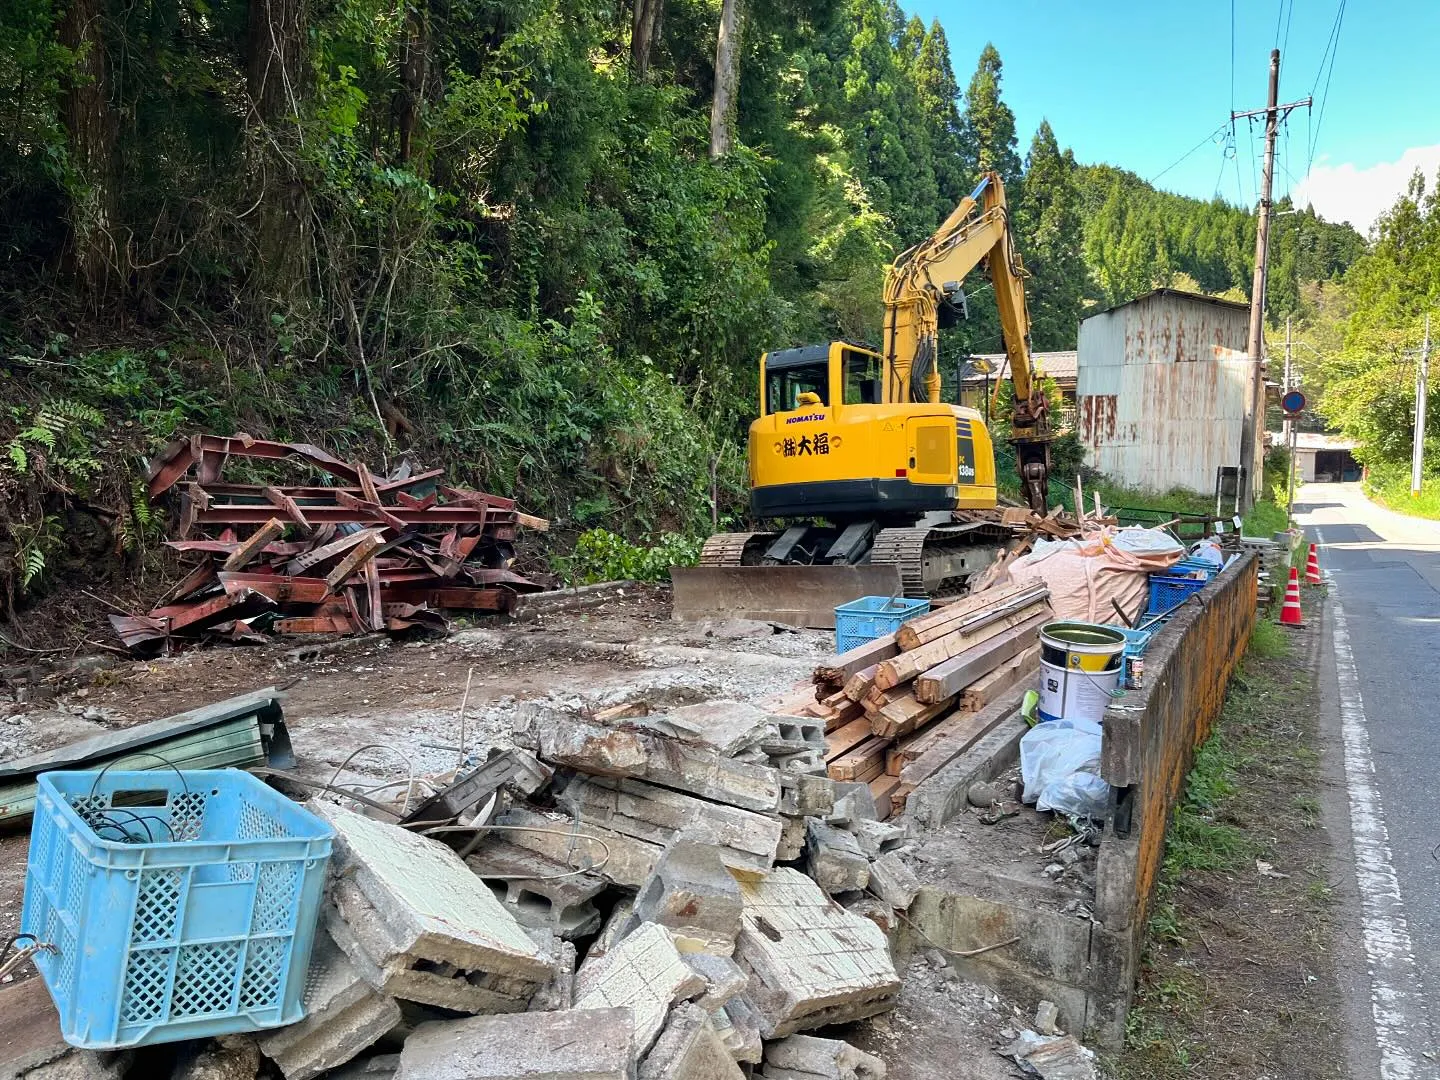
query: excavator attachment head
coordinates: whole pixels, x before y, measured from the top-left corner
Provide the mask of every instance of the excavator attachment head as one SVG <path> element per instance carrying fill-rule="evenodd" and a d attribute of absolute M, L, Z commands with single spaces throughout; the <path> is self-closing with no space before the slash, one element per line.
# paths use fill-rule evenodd
<path fill-rule="evenodd" d="M 860 565 L 810 565 L 703 566 L 671 569 L 673 588 L 673 619 L 684 621 L 724 618 L 763 620 L 819 629 L 835 628 L 834 608 L 864 596 L 897 596 L 902 593 L 899 568 L 892 564 L 864 564 Z"/>

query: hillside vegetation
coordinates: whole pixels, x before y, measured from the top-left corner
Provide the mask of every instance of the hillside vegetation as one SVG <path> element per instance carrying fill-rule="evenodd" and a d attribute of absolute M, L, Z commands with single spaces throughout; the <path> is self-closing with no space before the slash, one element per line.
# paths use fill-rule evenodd
<path fill-rule="evenodd" d="M 789 0 L 741 5 L 734 66 L 715 63 L 720 0 L 408 0 L 21 0 L 0 7 L 0 113 L 9 136 L 0 149 L 0 521 L 0 580 L 11 611 L 70 561 L 137 560 L 159 531 L 136 486 L 146 455 L 177 432 L 207 430 L 311 441 L 382 463 L 408 452 L 560 520 L 559 538 L 600 525 L 627 536 L 697 535 L 744 512 L 743 448 L 761 350 L 836 336 L 876 339 L 884 265 L 934 227 L 987 169 L 1004 176 L 1029 282 L 1036 349 L 1070 348 L 1082 312 L 1163 284 L 1242 294 L 1249 289 L 1254 223 L 1248 209 L 1165 194 L 1119 168 L 1078 164 L 1047 122 L 1023 145 L 1003 96 L 1002 58 L 982 37 L 953 44 L 974 73 L 960 86 L 945 33 L 884 0 Z M 1271 320 L 1323 297 L 1364 247 L 1353 231 L 1302 214 L 1277 232 Z M 976 275 L 970 319 L 946 338 L 950 357 L 1000 346 L 987 284 Z"/>

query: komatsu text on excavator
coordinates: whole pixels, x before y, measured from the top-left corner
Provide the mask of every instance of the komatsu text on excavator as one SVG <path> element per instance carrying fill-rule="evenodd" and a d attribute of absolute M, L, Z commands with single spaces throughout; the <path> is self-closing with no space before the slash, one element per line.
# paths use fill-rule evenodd
<path fill-rule="evenodd" d="M 964 276 L 983 262 L 993 285 L 1013 390 L 1009 413 L 1019 475 L 1030 506 L 1046 512 L 1050 434 L 1045 397 L 1032 370 L 1022 265 L 1014 244 L 1000 176 L 988 172 L 929 239 L 901 254 L 889 269 L 885 282 L 883 344 L 879 351 L 843 341 L 768 352 L 760 360 L 760 415 L 750 426 L 748 452 L 752 517 L 778 523 L 773 531 L 717 534 L 706 542 L 698 568 L 674 572 L 676 616 L 742 615 L 833 626 L 833 606 L 865 593 L 923 596 L 963 589 L 966 581 L 993 560 L 1000 536 L 993 525 L 954 512 L 996 507 L 996 469 L 991 437 L 980 411 L 941 401 L 938 337 L 942 319 L 964 305 Z"/>

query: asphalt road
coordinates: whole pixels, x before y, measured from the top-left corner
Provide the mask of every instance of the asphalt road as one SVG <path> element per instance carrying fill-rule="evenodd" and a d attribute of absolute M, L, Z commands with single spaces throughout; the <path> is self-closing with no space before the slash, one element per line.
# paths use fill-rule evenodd
<path fill-rule="evenodd" d="M 1349 996 L 1350 1075 L 1398 1080 L 1440 1077 L 1440 861 L 1440 523 L 1405 517 L 1372 504 L 1355 484 L 1306 485 L 1296 498 L 1296 519 L 1319 546 L 1321 563 L 1333 586 L 1320 658 L 1322 700 L 1327 704 L 1326 766 L 1334 781 L 1331 818 L 1339 855 L 1340 891 L 1345 911 L 1337 937 L 1343 984 Z"/>

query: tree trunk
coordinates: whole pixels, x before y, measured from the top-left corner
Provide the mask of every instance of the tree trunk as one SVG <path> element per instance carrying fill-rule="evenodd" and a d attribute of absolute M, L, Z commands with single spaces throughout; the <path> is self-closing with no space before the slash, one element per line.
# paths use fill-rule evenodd
<path fill-rule="evenodd" d="M 739 74 L 740 0 L 723 0 L 717 40 L 714 95 L 712 105 L 709 154 L 712 159 L 719 159 L 729 152 L 732 144 L 736 93 Z"/>
<path fill-rule="evenodd" d="M 634 0 L 631 49 L 631 62 L 636 78 L 642 81 L 646 79 L 653 47 L 660 37 L 664 0 Z"/>
<path fill-rule="evenodd" d="M 75 278 L 94 304 L 98 304 L 120 279 L 118 252 L 112 233 L 115 193 L 117 120 L 110 104 L 110 82 L 101 22 L 102 0 L 71 0 L 58 27 L 59 42 L 75 54 L 74 69 L 61 96 L 61 119 L 67 134 L 70 162 L 76 176 L 70 186 L 71 247 L 67 257 Z"/>
<path fill-rule="evenodd" d="M 299 121 L 302 103 L 307 91 L 307 14 L 305 0 L 250 0 L 246 78 L 250 109 L 250 167 L 256 203 L 254 225 L 255 283 L 265 304 L 293 301 L 306 290 L 312 226 L 298 159 L 304 141 Z"/>
<path fill-rule="evenodd" d="M 407 5 L 400 60 L 401 88 L 398 105 L 399 157 L 402 164 L 410 163 L 414 154 L 414 138 L 419 125 L 424 86 L 428 66 L 429 18 L 428 0 L 417 0 Z"/>

